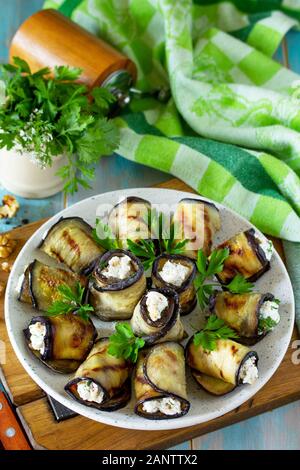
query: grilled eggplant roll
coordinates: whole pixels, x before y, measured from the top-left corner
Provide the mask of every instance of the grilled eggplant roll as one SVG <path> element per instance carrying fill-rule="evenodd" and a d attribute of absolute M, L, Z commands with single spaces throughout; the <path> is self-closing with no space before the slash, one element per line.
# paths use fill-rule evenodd
<path fill-rule="evenodd" d="M 135 308 L 131 322 L 131 326 L 136 336 L 142 336 L 147 345 L 165 341 L 181 341 L 185 335 L 184 329 L 180 319 L 179 300 L 178 294 L 174 290 L 166 289 L 150 289 L 145 293 Z"/>
<path fill-rule="evenodd" d="M 210 297 L 209 304 L 210 312 L 215 315 L 224 320 L 224 322 L 238 333 L 239 337 L 239 342 L 250 345 L 254 344 L 259 340 L 263 338 L 267 332 L 271 330 L 280 320 L 279 311 L 279 303 L 272 294 L 249 293 L 241 294 L 234 294 L 227 292 L 216 292 Z"/>
<path fill-rule="evenodd" d="M 242 384 L 253 384 L 258 377 L 258 367 L 257 369 L 258 356 L 256 352 L 243 345 L 229 339 L 220 339 L 216 341 L 216 349 L 212 351 L 205 350 L 201 345 L 197 346 L 193 343 L 193 336 L 189 341 L 186 347 L 186 358 L 188 365 L 192 368 L 192 373 L 197 372 L 213 377 L 235 386 Z"/>
<path fill-rule="evenodd" d="M 35 308 L 39 310 L 46 311 L 56 301 L 61 299 L 61 295 L 58 290 L 58 287 L 62 285 L 67 285 L 72 288 L 76 286 L 78 282 L 84 287 L 87 287 L 87 278 L 84 277 L 63 269 L 48 266 L 36 260 L 26 268 L 23 279 L 19 295 L 19 301 L 31 304 Z"/>
<path fill-rule="evenodd" d="M 224 395 L 234 390 L 236 387 L 235 385 L 228 383 L 220 379 L 215 378 L 199 372 L 195 370 L 192 370 L 192 375 L 195 380 L 204 390 L 213 395 L 220 396 Z"/>
<path fill-rule="evenodd" d="M 121 201 L 121 202 L 114 206 L 109 215 L 108 220 L 108 224 L 114 234 L 120 241 L 123 248 L 127 250 L 127 239 L 137 242 L 142 239 L 149 239 L 150 237 L 149 217 L 151 209 L 151 205 L 149 201 L 143 199 L 138 197 L 128 197 Z"/>
<path fill-rule="evenodd" d="M 132 317 L 134 309 L 146 289 L 146 279 L 143 266 L 139 259 L 130 252 L 118 249 L 110 251 L 104 254 L 100 259 L 93 273 L 93 280 L 90 287 L 90 302 L 94 308 L 94 312 L 102 321 L 123 320 L 128 319 Z"/>
<path fill-rule="evenodd" d="M 92 227 L 79 217 L 70 217 L 68 218 L 61 218 L 57 223 L 52 226 L 40 244 L 40 249 L 48 255 L 59 262 L 64 264 L 76 273 L 88 275 L 93 269 L 97 258 L 103 254 L 105 250 L 94 241 L 92 234 Z"/>
<path fill-rule="evenodd" d="M 184 352 L 183 348 L 180 344 L 173 342 L 166 342 L 154 346 L 146 351 L 144 350 L 140 352 L 136 368 L 134 380 L 135 392 L 136 398 L 135 413 L 145 418 L 152 419 L 164 419 L 177 418 L 185 415 L 189 410 L 190 405 L 187 399 L 186 387 L 185 366 Z"/>
<path fill-rule="evenodd" d="M 32 319 L 27 329 L 24 330 L 25 339 L 29 348 L 39 360 L 56 372 L 65 373 L 73 373 L 85 359 L 89 353 L 97 336 L 96 329 L 91 321 L 85 321 L 75 314 L 71 313 L 69 314 L 52 317 L 44 316 L 37 316 Z"/>
<path fill-rule="evenodd" d="M 223 271 L 217 275 L 218 280 L 224 285 L 228 284 L 237 274 L 241 274 L 249 281 L 254 282 L 262 276 L 270 267 L 270 262 L 273 252 L 273 242 L 260 238 L 253 228 L 236 235 L 227 241 L 221 244 L 218 248 L 228 248 L 230 251 L 229 257 L 225 261 Z"/>
<path fill-rule="evenodd" d="M 131 382 L 130 377 L 132 369 L 131 363 L 122 358 L 117 358 L 108 354 L 109 338 L 102 338 L 96 342 L 84 363 L 82 363 L 76 372 L 74 378 L 65 385 L 66 392 L 75 400 L 85 405 L 96 408 L 103 411 L 113 411 L 122 408 L 129 402 L 131 395 Z"/>
<path fill-rule="evenodd" d="M 152 281 L 154 286 L 158 288 L 167 288 L 175 290 L 179 296 L 180 312 L 181 316 L 187 315 L 194 309 L 197 302 L 196 293 L 194 286 L 194 281 L 196 274 L 196 267 L 194 261 L 185 256 L 179 255 L 174 255 L 162 254 L 157 258 L 153 264 L 152 273 Z"/>
<path fill-rule="evenodd" d="M 176 242 L 187 239 L 192 240 L 184 246 L 184 254 L 194 259 L 197 259 L 197 250 L 202 249 L 207 257 L 211 252 L 212 243 L 215 233 L 221 228 L 221 223 L 219 211 L 215 205 L 204 200 L 199 199 L 185 198 L 180 201 L 174 213 L 173 218 L 175 229 Z"/>

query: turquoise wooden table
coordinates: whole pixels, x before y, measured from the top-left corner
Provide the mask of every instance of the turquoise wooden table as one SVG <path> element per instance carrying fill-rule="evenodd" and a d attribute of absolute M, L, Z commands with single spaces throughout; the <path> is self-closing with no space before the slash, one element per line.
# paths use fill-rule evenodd
<path fill-rule="evenodd" d="M 206 435 L 177 447 L 177 449 L 248 449 L 300 449 L 300 401 L 299 401 L 213 433 Z M 96 179 L 91 190 L 80 191 L 72 197 L 66 198 L 61 194 L 42 200 L 30 200 L 20 199 L 21 209 L 17 217 L 13 221 L 0 222 L 0 232 L 8 230 L 17 226 L 38 220 L 52 215 L 65 207 L 92 195 L 122 188 L 130 188 L 153 185 L 169 179 L 166 174 L 127 161 L 119 157 L 113 156 L 103 158 L 98 166 Z M 10 39 L 22 21 L 31 14 L 41 8 L 44 0 L 0 0 L 1 17 L 0 22 L 0 62 L 7 62 L 7 51 Z M 300 57 L 299 53 L 300 33 L 291 31 L 276 56 L 277 60 L 290 67 L 295 71 L 300 73 Z M 5 188 L 0 188 L 0 197 L 6 193 Z"/>

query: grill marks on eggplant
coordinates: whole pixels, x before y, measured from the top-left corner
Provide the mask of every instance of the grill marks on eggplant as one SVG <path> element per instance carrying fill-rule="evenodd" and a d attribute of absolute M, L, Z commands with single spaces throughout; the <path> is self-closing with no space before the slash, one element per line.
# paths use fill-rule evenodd
<path fill-rule="evenodd" d="M 194 280 L 196 276 L 196 267 L 195 262 L 186 256 L 180 255 L 176 255 L 162 254 L 154 261 L 152 269 L 152 281 L 154 286 L 158 288 L 167 288 L 175 290 L 179 296 L 180 312 L 181 316 L 188 315 L 195 307 L 197 302 L 196 295 L 196 291 L 194 285 Z M 169 283 L 165 282 L 159 273 L 163 268 L 164 264 L 168 261 L 184 265 L 190 269 L 190 273 L 179 287 Z"/>
<path fill-rule="evenodd" d="M 219 211 L 215 205 L 204 200 L 190 198 L 186 198 L 181 200 L 178 204 L 174 214 L 173 219 L 179 238 L 175 237 L 177 242 L 186 239 L 192 240 L 184 247 L 184 254 L 189 257 L 196 259 L 198 250 L 202 249 L 207 256 L 211 253 L 211 249 L 214 235 L 220 229 L 221 224 Z"/>
<path fill-rule="evenodd" d="M 148 346 L 149 345 L 164 341 L 181 341 L 185 336 L 184 328 L 180 319 L 179 295 L 173 290 L 165 288 L 163 289 L 149 289 L 141 299 L 135 308 L 131 322 L 132 329 L 137 336 L 142 336 Z M 147 300 L 147 294 L 150 292 L 158 292 L 165 296 L 168 300 L 168 306 L 162 313 L 161 318 L 156 321 L 151 320 L 146 304 Z"/>
<path fill-rule="evenodd" d="M 90 302 L 94 308 L 94 312 L 102 321 L 123 320 L 131 318 L 135 307 L 146 289 L 146 279 L 143 266 L 139 259 L 130 252 L 123 250 L 113 250 L 104 254 L 100 259 L 93 273 L 92 280 L 90 287 Z M 111 279 L 107 278 L 101 274 L 104 268 L 112 257 L 117 256 L 126 256 L 130 258 L 134 270 L 134 274 L 127 278 L 122 280 Z"/>
<path fill-rule="evenodd" d="M 111 411 L 119 409 L 125 406 L 130 399 L 131 393 L 131 388 L 130 377 L 132 369 L 131 363 L 122 358 L 117 358 L 108 354 L 108 350 L 109 342 L 108 338 L 100 338 L 95 344 L 87 359 L 81 365 L 76 372 L 74 378 L 66 384 L 65 389 L 70 396 L 77 401 L 87 406 L 93 407 L 105 411 Z M 101 403 L 91 402 L 83 400 L 79 395 L 77 389 L 77 383 L 83 380 L 90 380 L 100 387 L 104 394 L 104 398 Z"/>
<path fill-rule="evenodd" d="M 89 274 L 93 268 L 95 261 L 104 251 L 93 239 L 91 226 L 82 219 L 78 217 L 71 217 L 67 218 L 61 218 L 57 223 L 52 226 L 44 238 L 39 248 L 53 258 L 69 267 L 73 271 L 77 273 Z"/>
<path fill-rule="evenodd" d="M 58 287 L 62 285 L 67 285 L 70 287 L 75 289 L 76 284 L 79 282 L 83 287 L 87 287 L 87 279 L 84 277 L 63 269 L 46 265 L 37 260 L 36 260 L 28 266 L 25 271 L 23 280 L 20 291 L 19 298 L 20 302 L 30 303 L 34 308 L 45 311 L 53 304 L 53 302 L 62 299 L 61 295 L 58 290 Z"/>
<path fill-rule="evenodd" d="M 254 344 L 265 336 L 264 334 L 258 335 L 258 327 L 260 311 L 262 304 L 266 301 L 270 301 L 274 300 L 274 296 L 271 294 L 249 293 L 241 294 L 234 294 L 227 292 L 215 292 L 212 296 L 209 303 L 211 313 L 216 315 L 220 318 L 224 320 L 225 323 L 239 333 L 239 342 L 250 345 Z"/>
<path fill-rule="evenodd" d="M 136 398 L 135 413 L 149 419 L 170 419 L 184 416 L 189 410 L 190 405 L 187 399 L 186 386 L 184 352 L 183 347 L 177 343 L 171 342 L 167 342 L 158 344 L 149 349 L 140 352 L 138 362 L 136 367 L 134 381 Z M 143 409 L 143 405 L 146 401 L 168 397 L 179 400 L 181 404 L 181 412 L 173 415 L 167 415 L 160 412 L 148 413 Z"/>
<path fill-rule="evenodd" d="M 96 329 L 91 321 L 86 321 L 71 313 L 71 314 L 54 317 L 37 316 L 32 319 L 28 327 L 24 331 L 26 342 L 29 348 L 37 358 L 41 360 L 46 365 L 57 372 L 64 373 L 73 373 L 85 359 L 92 348 L 97 335 Z M 29 326 L 39 322 L 46 326 L 45 351 L 42 356 L 39 351 L 33 350 L 31 344 L 31 336 Z"/>
<path fill-rule="evenodd" d="M 251 229 L 238 234 L 221 244 L 218 248 L 229 248 L 230 253 L 228 258 L 225 261 L 223 271 L 217 275 L 217 277 L 221 284 L 227 285 L 237 274 L 243 275 L 247 280 L 255 282 L 260 277 L 270 268 L 270 264 L 260 246 L 259 242 L 256 238 L 254 229 Z"/>

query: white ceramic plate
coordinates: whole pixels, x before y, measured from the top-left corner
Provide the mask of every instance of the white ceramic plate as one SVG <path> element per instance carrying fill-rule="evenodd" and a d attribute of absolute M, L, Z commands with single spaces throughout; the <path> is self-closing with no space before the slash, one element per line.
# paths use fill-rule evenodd
<path fill-rule="evenodd" d="M 187 193 L 171 190 L 142 188 L 105 193 L 82 201 L 64 210 L 52 218 L 37 231 L 25 245 L 17 258 L 10 276 L 6 292 L 5 307 L 5 317 L 10 339 L 20 361 L 30 376 L 46 392 L 62 404 L 80 414 L 94 420 L 116 426 L 133 429 L 159 430 L 180 428 L 205 422 L 229 412 L 251 398 L 272 376 L 282 361 L 291 337 L 294 321 L 294 301 L 292 287 L 285 267 L 277 253 L 272 257 L 271 268 L 256 284 L 256 289 L 261 293 L 270 292 L 281 300 L 281 322 L 275 329 L 253 348 L 259 353 L 259 380 L 253 385 L 240 386 L 229 394 L 222 397 L 211 396 L 198 387 L 187 371 L 188 396 L 192 407 L 187 415 L 178 419 L 156 420 L 147 420 L 134 414 L 134 396 L 129 404 L 123 409 L 113 412 L 102 412 L 77 403 L 67 396 L 63 389 L 70 376 L 56 374 L 39 362 L 26 347 L 22 331 L 36 313 L 31 307 L 17 301 L 17 290 L 20 278 L 26 266 L 35 258 L 49 263 L 49 258 L 37 249 L 44 233 L 62 216 L 80 216 L 93 226 L 95 222 L 96 211 L 99 204 L 114 204 L 120 201 L 123 197 L 133 195 L 142 197 L 154 203 L 174 204 L 184 197 L 198 197 Z M 220 210 L 222 226 L 214 241 L 215 246 L 238 232 L 253 227 L 250 223 L 229 209 L 217 204 Z M 189 334 L 194 332 L 192 325 L 201 325 L 202 315 L 197 307 L 193 313 L 182 319 Z M 100 336 L 105 336 L 112 331 L 115 323 L 103 323 L 96 318 L 94 323 L 101 332 Z"/>

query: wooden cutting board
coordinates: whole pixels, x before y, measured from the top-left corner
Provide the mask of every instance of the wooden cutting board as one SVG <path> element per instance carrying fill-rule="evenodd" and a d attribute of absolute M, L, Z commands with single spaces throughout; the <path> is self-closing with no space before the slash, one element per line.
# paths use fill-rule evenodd
<path fill-rule="evenodd" d="M 111 450 L 136 449 L 152 449 L 167 448 L 182 442 L 286 404 L 300 398 L 300 380 L 299 367 L 292 364 L 292 354 L 296 351 L 292 347 L 293 341 L 299 338 L 295 329 L 290 346 L 280 367 L 270 381 L 251 399 L 235 410 L 209 422 L 187 428 L 170 431 L 137 431 L 118 428 L 98 423 L 83 417 L 79 416 L 60 423 L 56 422 L 51 411 L 44 393 L 32 380 L 27 374 L 17 359 L 8 340 L 4 319 L 3 296 L 0 300 L 0 338 L 6 345 L 6 361 L 2 366 L 2 378 L 8 389 L 30 439 L 35 448 L 58 449 L 107 449 Z M 17 229 L 11 232 L 11 236 L 18 241 L 18 248 L 9 261 L 13 261 L 24 244 L 28 239 L 41 225 L 45 221 L 40 221 Z M 173 179 L 158 186 L 167 188 L 193 192 L 193 190 L 177 179 Z M 281 242 L 274 240 L 278 252 L 284 258 Z M 0 280 L 7 281 L 7 275 L 0 271 Z"/>

